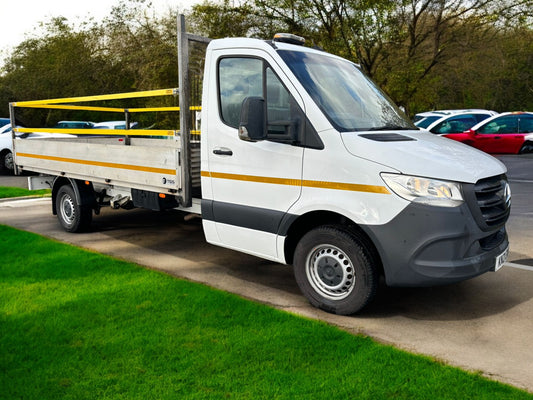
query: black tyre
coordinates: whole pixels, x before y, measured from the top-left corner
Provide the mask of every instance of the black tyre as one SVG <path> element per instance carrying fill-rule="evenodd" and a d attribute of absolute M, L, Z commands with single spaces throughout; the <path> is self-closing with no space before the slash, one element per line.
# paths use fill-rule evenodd
<path fill-rule="evenodd" d="M 77 203 L 75 194 L 73 188 L 68 185 L 63 185 L 58 191 L 56 198 L 56 208 L 58 219 L 60 223 L 67 232 L 81 232 L 88 229 L 92 220 L 92 209 L 87 206 L 81 206 Z"/>
<path fill-rule="evenodd" d="M 522 146 L 519 152 L 519 154 L 522 154 L 533 153 L 533 142 L 529 141 L 526 141 Z"/>
<path fill-rule="evenodd" d="M 369 246 L 364 238 L 355 233 L 336 226 L 322 226 L 305 234 L 296 247 L 294 259 L 294 271 L 296 280 L 302 292 L 314 306 L 335 314 L 346 315 L 354 314 L 364 308 L 375 296 L 379 281 L 378 267 Z"/>
<path fill-rule="evenodd" d="M 0 155 L 0 173 L 3 174 L 13 174 L 14 167 L 13 158 L 12 152 L 11 152 L 7 150 L 1 154 Z"/>

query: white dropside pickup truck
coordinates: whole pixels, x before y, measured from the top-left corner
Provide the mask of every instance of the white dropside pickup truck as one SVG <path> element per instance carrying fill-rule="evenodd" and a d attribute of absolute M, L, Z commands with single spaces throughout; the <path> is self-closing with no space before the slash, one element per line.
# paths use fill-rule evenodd
<path fill-rule="evenodd" d="M 75 130 L 62 139 L 14 140 L 16 171 L 35 171 L 43 174 L 31 180 L 52 188 L 53 211 L 68 232 L 86 229 L 101 205 L 146 207 L 152 209 L 179 208 L 201 215 L 207 242 L 293 266 L 297 283 L 312 305 L 337 314 L 355 314 L 372 300 L 381 275 L 390 286 L 423 286 L 453 283 L 498 269 L 505 262 L 509 244 L 505 226 L 510 210 L 510 192 L 504 165 L 493 157 L 462 144 L 418 130 L 374 83 L 366 77 L 356 64 L 326 52 L 303 46 L 298 36 L 279 34 L 272 40 L 242 38 L 211 40 L 206 49 L 202 88 L 201 133 L 197 141 L 191 134 L 188 98 L 187 43 L 209 41 L 186 33 L 182 17 L 179 31 L 181 131 L 141 137 L 145 131 L 104 131 L 107 136 L 82 136 Z M 12 111 L 19 107 L 38 107 L 38 102 L 12 103 Z M 60 98 L 45 104 L 62 104 Z"/>

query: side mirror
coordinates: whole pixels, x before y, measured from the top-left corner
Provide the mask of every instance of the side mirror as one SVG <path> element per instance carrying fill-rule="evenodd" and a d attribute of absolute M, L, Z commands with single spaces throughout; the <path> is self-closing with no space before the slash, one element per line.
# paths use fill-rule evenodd
<path fill-rule="evenodd" d="M 248 141 L 258 141 L 266 139 L 267 135 L 265 112 L 265 100 L 261 97 L 248 97 L 244 99 L 241 109 L 240 120 L 238 131 L 240 139 Z"/>

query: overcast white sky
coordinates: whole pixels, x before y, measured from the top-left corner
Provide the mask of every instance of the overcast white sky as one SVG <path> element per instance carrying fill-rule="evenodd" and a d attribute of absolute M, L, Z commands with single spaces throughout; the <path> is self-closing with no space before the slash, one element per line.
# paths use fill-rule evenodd
<path fill-rule="evenodd" d="M 2 18 L 0 22 L 0 52 L 4 53 L 24 40 L 27 33 L 31 34 L 38 26 L 39 22 L 48 20 L 52 17 L 63 16 L 75 23 L 87 19 L 87 16 L 91 16 L 98 20 L 108 15 L 113 5 L 117 4 L 117 0 L 0 0 L 0 7 Z M 156 11 L 164 11 L 169 8 L 177 8 L 182 11 L 201 0 L 151 0 Z"/>

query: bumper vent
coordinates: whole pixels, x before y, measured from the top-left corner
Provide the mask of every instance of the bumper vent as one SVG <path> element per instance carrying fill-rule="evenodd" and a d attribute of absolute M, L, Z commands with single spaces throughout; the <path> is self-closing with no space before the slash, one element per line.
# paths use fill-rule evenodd
<path fill-rule="evenodd" d="M 481 213 L 481 217 L 484 224 L 489 228 L 497 227 L 503 225 L 508 219 L 510 212 L 511 198 L 509 185 L 505 176 L 497 176 L 478 181 L 475 186 L 474 190 L 478 208 Z"/>

